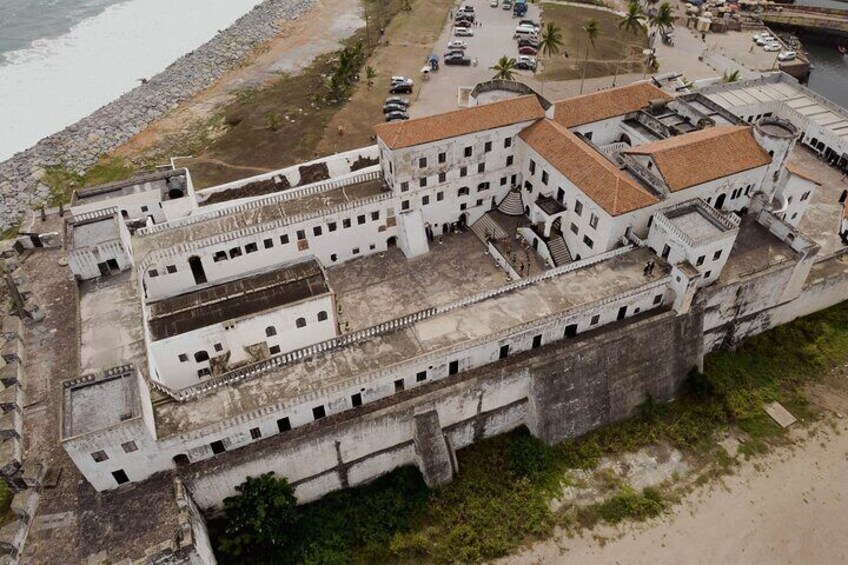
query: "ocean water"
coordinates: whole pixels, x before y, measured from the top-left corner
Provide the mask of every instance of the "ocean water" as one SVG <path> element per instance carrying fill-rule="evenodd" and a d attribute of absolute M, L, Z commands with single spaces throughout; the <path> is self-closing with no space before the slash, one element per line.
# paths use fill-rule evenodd
<path fill-rule="evenodd" d="M 200 46 L 258 4 L 262 0 L 0 0 L 0 161 L 75 122 L 139 84 L 139 79 L 152 77 L 182 55 Z"/>
<path fill-rule="evenodd" d="M 841 55 L 837 49 L 835 40 L 814 36 L 810 34 L 798 34 L 808 53 L 809 59 L 813 66 L 807 86 L 816 92 L 848 109 L 848 56 Z M 797 0 L 797 5 L 848 10 L 848 2 L 835 0 Z"/>

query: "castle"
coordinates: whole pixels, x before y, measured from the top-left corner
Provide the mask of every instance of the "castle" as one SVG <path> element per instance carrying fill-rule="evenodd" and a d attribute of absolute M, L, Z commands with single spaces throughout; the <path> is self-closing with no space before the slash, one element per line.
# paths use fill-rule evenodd
<path fill-rule="evenodd" d="M 702 366 L 704 353 L 844 300 L 848 284 L 844 261 L 848 226 L 837 180 L 846 158 L 832 150 L 831 167 L 816 158 L 826 134 L 781 109 L 786 103 L 728 108 L 728 93 L 746 85 L 727 85 L 674 97 L 649 81 L 552 102 L 536 94 L 502 93 L 498 101 L 422 118 L 375 126 L 376 145 L 197 192 L 187 170 L 171 168 L 75 193 L 64 228 L 66 262 L 76 281 L 78 375 L 61 383 L 60 443 L 86 482 L 99 493 L 178 476 L 183 507 L 215 512 L 245 477 L 270 470 L 290 479 L 301 502 L 368 481 L 401 465 L 417 465 L 430 486 L 449 482 L 458 470 L 454 452 L 479 439 L 524 426 L 546 442 L 558 442 L 628 416 L 647 398 L 671 400 L 689 369 Z M 195 563 L 209 559 L 201 518 L 192 520 Z M 8 481 L 20 485 L 20 467 L 3 471 Z M 37 235 L 27 235 L 21 247 L 40 246 Z"/>

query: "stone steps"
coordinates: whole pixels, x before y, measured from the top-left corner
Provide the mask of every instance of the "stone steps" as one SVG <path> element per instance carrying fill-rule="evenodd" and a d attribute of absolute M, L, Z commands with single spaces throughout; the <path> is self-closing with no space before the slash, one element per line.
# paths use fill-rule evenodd
<path fill-rule="evenodd" d="M 485 244 L 488 238 L 499 239 L 507 237 L 507 234 L 491 216 L 487 211 L 477 222 L 475 222 L 471 227 L 472 232 Z"/>
<path fill-rule="evenodd" d="M 507 215 L 516 216 L 524 215 L 524 209 L 521 195 L 520 188 L 513 188 L 501 202 L 498 207 L 499 211 Z"/>
<path fill-rule="evenodd" d="M 557 234 L 549 239 L 548 244 L 549 250 L 556 266 L 558 267 L 571 262 L 573 260 L 568 249 L 563 237 L 561 235 Z"/>

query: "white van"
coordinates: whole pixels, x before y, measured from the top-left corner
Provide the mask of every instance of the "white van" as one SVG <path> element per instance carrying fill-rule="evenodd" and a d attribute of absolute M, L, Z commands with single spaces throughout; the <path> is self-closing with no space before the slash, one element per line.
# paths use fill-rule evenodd
<path fill-rule="evenodd" d="M 516 28 L 513 39 L 519 40 L 524 39 L 528 39 L 534 41 L 538 41 L 538 38 L 536 29 L 528 26 L 520 26 Z"/>

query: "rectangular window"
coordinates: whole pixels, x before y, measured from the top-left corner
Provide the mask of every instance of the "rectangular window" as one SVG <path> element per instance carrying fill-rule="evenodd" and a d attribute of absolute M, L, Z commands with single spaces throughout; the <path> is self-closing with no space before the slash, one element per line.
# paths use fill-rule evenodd
<path fill-rule="evenodd" d="M 592 248 L 593 248 L 594 243 L 592 239 L 587 236 L 584 235 L 583 240 L 584 244 L 591 249 Z"/>
<path fill-rule="evenodd" d="M 223 351 L 223 346 L 221 343 L 218 343 L 214 344 L 214 349 L 216 352 L 220 352 Z"/>
<path fill-rule="evenodd" d="M 484 201 L 482 200 L 484 199 L 477 199 L 476 204 L 476 206 L 482 206 Z"/>
<path fill-rule="evenodd" d="M 188 357 L 187 354 L 179 354 L 178 358 L 180 362 L 186 362 L 188 361 Z"/>
<path fill-rule="evenodd" d="M 394 381 L 394 390 L 396 394 L 405 390 L 405 384 L 403 379 L 399 379 Z"/>
<path fill-rule="evenodd" d="M 333 232 L 337 230 L 337 223 L 335 222 L 329 222 L 328 225 L 328 230 L 331 232 Z"/>
<path fill-rule="evenodd" d="M 255 440 L 261 438 L 261 432 L 260 428 L 257 427 L 255 428 L 250 429 L 250 432 L 251 438 Z"/>
<path fill-rule="evenodd" d="M 598 225 L 599 219 L 599 218 L 596 214 L 592 213 L 590 216 L 590 220 L 589 223 L 591 228 L 596 229 Z"/>
<path fill-rule="evenodd" d="M 460 211 L 462 211 L 466 210 L 467 206 L 467 203 L 461 203 L 460 206 Z"/>
<path fill-rule="evenodd" d="M 564 338 L 572 338 L 577 335 L 578 325 L 576 324 L 570 324 L 565 327 L 564 334 Z"/>
<path fill-rule="evenodd" d="M 478 164 L 478 168 L 477 169 L 478 173 L 482 173 L 485 172 L 485 162 L 482 162 Z"/>
<path fill-rule="evenodd" d="M 542 335 L 537 335 L 533 337 L 532 344 L 532 348 L 534 349 L 540 347 L 542 343 Z"/>
<path fill-rule="evenodd" d="M 291 426 L 289 417 L 284 417 L 277 420 L 278 432 L 282 432 L 291 430 Z"/>
<path fill-rule="evenodd" d="M 416 382 L 422 382 L 426 380 L 427 378 L 427 372 L 425 371 L 421 371 L 416 374 Z"/>
<path fill-rule="evenodd" d="M 510 346 L 507 344 L 500 346 L 499 353 L 499 359 L 505 359 L 508 357 L 509 353 Z"/>
<path fill-rule="evenodd" d="M 543 170 L 542 173 L 542 183 L 545 185 L 547 185 L 549 180 L 549 175 L 547 171 Z"/>
<path fill-rule="evenodd" d="M 426 195 L 422 197 L 422 205 L 426 205 L 425 206 L 429 204 L 429 196 Z"/>
<path fill-rule="evenodd" d="M 276 355 L 280 353 L 281 352 L 281 348 L 278 344 L 269 348 L 269 353 L 272 355 Z"/>
<path fill-rule="evenodd" d="M 590 325 L 592 325 L 593 326 L 598 324 L 599 322 L 600 316 L 596 314 L 597 315 L 593 315 L 590 321 Z"/>
<path fill-rule="evenodd" d="M 577 235 L 579 234 L 579 230 L 576 224 L 572 223 L 571 222 L 570 227 L 571 232 Z"/>
<path fill-rule="evenodd" d="M 402 203 L 401 209 L 404 210 L 409 210 L 410 208 L 410 204 L 408 200 L 403 200 Z"/>
<path fill-rule="evenodd" d="M 118 485 L 122 485 L 130 481 L 125 471 L 121 469 L 118 470 L 114 471 L 113 470 L 112 475 Z"/>
<path fill-rule="evenodd" d="M 514 156 L 510 155 L 506 157 L 506 166 L 508 167 L 513 165 L 514 160 Z"/>
<path fill-rule="evenodd" d="M 167 265 L 166 268 L 167 273 L 172 274 L 176 273 L 177 271 L 177 267 L 174 265 Z"/>
<path fill-rule="evenodd" d="M 440 191 L 440 192 L 437 193 L 437 201 L 443 201 L 444 199 L 444 193 Z"/>
<path fill-rule="evenodd" d="M 529 171 L 531 175 L 535 175 L 536 168 L 536 164 L 535 161 L 531 159 L 529 162 Z"/>
<path fill-rule="evenodd" d="M 109 459 L 108 455 L 102 450 L 94 452 L 91 455 L 94 461 L 98 463 L 103 462 Z"/>
<path fill-rule="evenodd" d="M 242 251 L 240 247 L 236 247 L 231 249 L 230 248 L 229 254 L 230 258 L 234 258 L 237 257 L 242 256 Z"/>
<path fill-rule="evenodd" d="M 305 240 L 306 238 L 305 234 L 305 230 L 297 230 L 296 234 L 297 236 L 297 240 L 300 241 Z"/>
<path fill-rule="evenodd" d="M 159 276 L 158 270 L 156 269 L 150 269 L 148 272 L 149 277 L 151 278 L 155 278 Z"/>
<path fill-rule="evenodd" d="M 487 152 L 491 152 L 492 148 L 492 143 L 491 141 L 487 141 L 484 145 L 484 152 L 489 153 Z"/>
<path fill-rule="evenodd" d="M 574 212 L 579 216 L 583 215 L 582 214 L 583 208 L 583 204 L 579 200 L 575 200 Z"/>
<path fill-rule="evenodd" d="M 800 199 L 802 201 L 804 201 L 808 199 L 810 195 L 810 191 L 803 193 Z"/>
<path fill-rule="evenodd" d="M 419 168 L 426 168 L 427 164 L 427 160 L 426 157 L 421 157 L 423 158 L 419 158 Z"/>
<path fill-rule="evenodd" d="M 713 256 L 713 261 L 716 261 L 720 259 L 722 255 L 722 250 L 719 250 L 715 252 Z"/>
<path fill-rule="evenodd" d="M 379 211 L 373 211 L 375 212 L 371 212 L 371 220 L 374 221 L 378 221 L 380 216 L 380 215 Z"/>
<path fill-rule="evenodd" d="M 322 230 L 321 226 L 315 226 L 313 229 L 314 236 L 321 236 L 322 234 Z"/>
<path fill-rule="evenodd" d="M 465 147 L 464 152 L 464 156 L 467 158 L 472 156 L 472 147 L 468 146 L 470 147 Z"/>
<path fill-rule="evenodd" d="M 661 303 L 663 296 L 662 294 L 659 294 L 654 297 L 653 302 L 654 305 L 657 305 Z"/>
<path fill-rule="evenodd" d="M 458 373 L 458 360 L 454 360 L 449 363 L 449 375 L 453 375 Z"/>
<path fill-rule="evenodd" d="M 212 450 L 213 454 L 220 454 L 225 452 L 226 448 L 221 440 L 218 440 L 211 443 L 210 446 Z"/>
<path fill-rule="evenodd" d="M 508 137 L 504 139 L 504 148 L 508 148 L 511 147 L 512 143 L 512 138 L 510 137 Z"/>
<path fill-rule="evenodd" d="M 351 226 L 351 220 L 350 218 L 346 218 L 342 220 L 343 228 L 346 229 L 350 228 Z"/>
<path fill-rule="evenodd" d="M 423 177 L 419 179 L 419 187 L 422 188 L 426 187 L 427 185 L 427 177 Z"/>
<path fill-rule="evenodd" d="M 438 154 L 438 163 L 442 164 L 446 162 L 446 153 L 444 152 L 442 152 Z"/>
<path fill-rule="evenodd" d="M 500 186 L 504 186 L 507 184 L 508 180 L 508 178 L 506 177 L 502 177 L 500 180 Z"/>
<path fill-rule="evenodd" d="M 282 245 L 288 244 L 289 242 L 289 236 L 286 234 L 284 234 L 280 236 L 280 241 Z"/>
<path fill-rule="evenodd" d="M 357 216 L 357 222 L 360 226 L 361 225 L 366 223 L 366 215 L 362 214 L 361 214 Z"/>
<path fill-rule="evenodd" d="M 696 265 L 697 266 L 701 266 L 703 265 L 705 260 L 705 256 L 700 256 L 697 258 Z"/>
<path fill-rule="evenodd" d="M 401 192 L 405 192 L 409 190 L 409 185 L 408 181 L 403 181 L 400 186 Z"/>
<path fill-rule="evenodd" d="M 357 407 L 362 405 L 362 397 L 361 393 L 356 393 L 351 396 L 351 401 L 352 407 Z"/>
<path fill-rule="evenodd" d="M 710 278 L 711 276 L 711 271 L 707 271 L 704 275 L 704 278 L 705 280 Z"/>
<path fill-rule="evenodd" d="M 317 420 L 325 417 L 326 415 L 325 407 L 322 405 L 315 407 L 312 410 L 314 420 Z"/>
<path fill-rule="evenodd" d="M 122 449 L 123 449 L 125 453 L 132 453 L 138 450 L 138 448 L 135 442 L 133 441 L 127 441 L 129 442 L 122 443 Z"/>
<path fill-rule="evenodd" d="M 273 248 L 274 244 L 272 239 L 265 239 L 264 238 L 263 243 L 265 249 Z"/>
<path fill-rule="evenodd" d="M 213 261 L 216 262 L 224 261 L 228 259 L 227 255 L 225 251 L 218 251 L 214 253 L 213 257 Z"/>
<path fill-rule="evenodd" d="M 624 320 L 627 314 L 627 306 L 622 306 L 621 308 L 620 306 L 617 316 L 617 320 Z"/>
<path fill-rule="evenodd" d="M 467 176 L 467 168 L 468 167 L 464 166 L 460 168 L 460 177 L 464 177 Z"/>
<path fill-rule="evenodd" d="M 444 172 L 440 172 L 438 176 L 438 181 L 439 183 L 443 183 L 446 182 L 446 173 Z"/>
<path fill-rule="evenodd" d="M 358 255 L 360 253 L 360 249 L 358 246 L 357 248 L 353 248 L 352 253 L 354 255 Z"/>
<path fill-rule="evenodd" d="M 253 253 L 258 251 L 258 245 L 255 243 L 250 243 L 245 246 L 245 252 L 249 254 Z"/>

